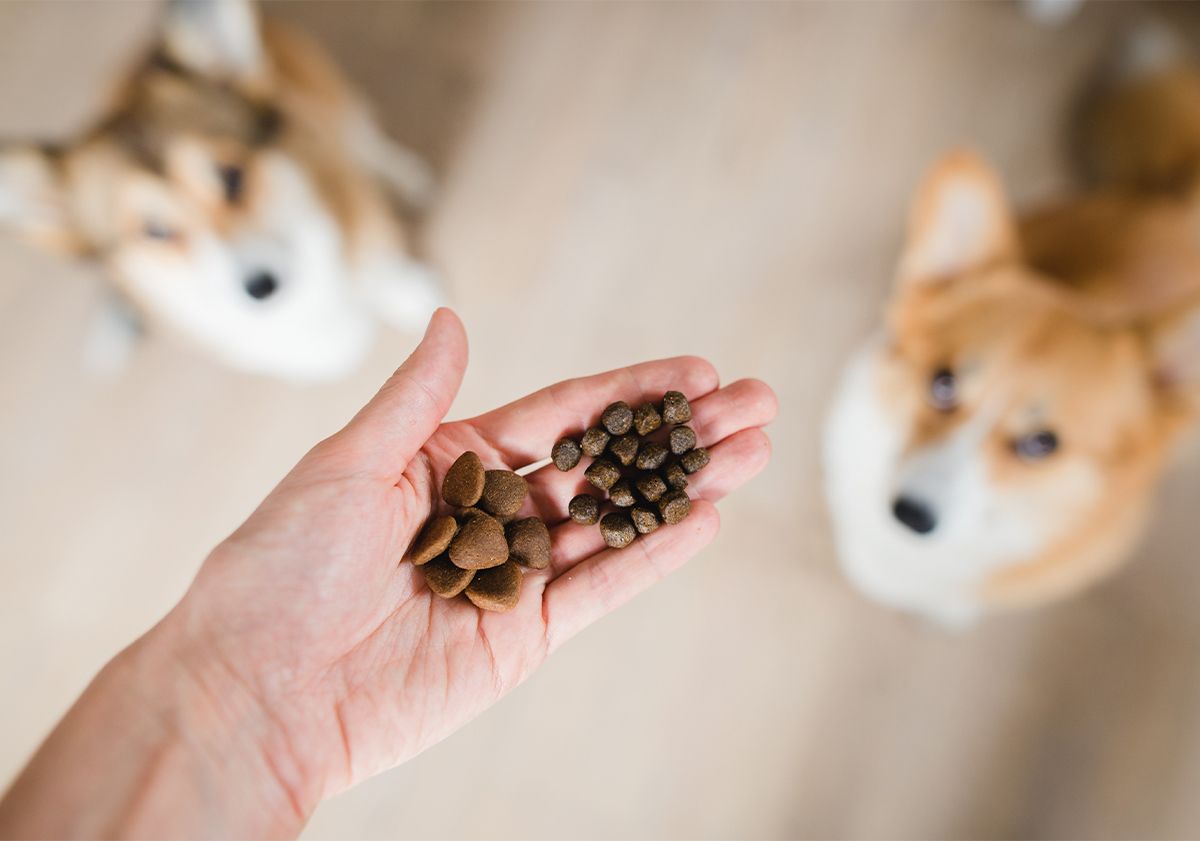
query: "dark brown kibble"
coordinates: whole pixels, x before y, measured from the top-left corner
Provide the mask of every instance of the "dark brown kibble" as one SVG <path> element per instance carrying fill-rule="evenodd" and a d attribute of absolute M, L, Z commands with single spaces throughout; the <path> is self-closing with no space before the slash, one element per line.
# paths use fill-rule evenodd
<path fill-rule="evenodd" d="M 631 519 L 637 532 L 643 535 L 648 534 L 656 530 L 660 525 L 659 516 L 656 511 L 644 506 L 635 506 L 630 513 Z"/>
<path fill-rule="evenodd" d="M 677 461 L 673 461 L 666 465 L 662 472 L 662 475 L 667 485 L 674 490 L 682 490 L 688 486 L 688 481 L 686 472 Z"/>
<path fill-rule="evenodd" d="M 706 466 L 710 460 L 710 456 L 707 448 L 696 448 L 682 455 L 679 460 L 681 466 L 686 473 L 691 474 L 696 472 Z"/>
<path fill-rule="evenodd" d="M 669 453 L 667 446 L 656 442 L 648 442 L 642 446 L 637 456 L 636 465 L 641 470 L 655 470 L 661 467 L 667 460 Z"/>
<path fill-rule="evenodd" d="M 444 598 L 451 598 L 458 595 L 464 591 L 476 573 L 472 570 L 463 570 L 453 564 L 447 556 L 443 555 L 424 565 L 423 570 L 427 585 L 432 592 Z"/>
<path fill-rule="evenodd" d="M 691 508 L 691 501 L 685 491 L 679 490 L 670 492 L 662 497 L 658 504 L 660 514 L 664 523 L 671 525 L 677 524 L 687 517 Z"/>
<path fill-rule="evenodd" d="M 590 457 L 594 458 L 602 456 L 612 436 L 604 429 L 598 427 L 594 427 L 587 430 L 582 437 L 581 448 L 584 454 Z"/>
<path fill-rule="evenodd" d="M 610 461 L 603 459 L 597 459 L 585 470 L 585 478 L 594 486 L 603 491 L 608 491 L 621 477 L 620 469 Z"/>
<path fill-rule="evenodd" d="M 424 565 L 445 551 L 458 530 L 458 524 L 454 517 L 447 515 L 432 518 L 427 523 L 410 548 L 407 558 L 415 565 Z"/>
<path fill-rule="evenodd" d="M 574 468 L 580 461 L 582 454 L 582 450 L 579 443 L 569 438 L 562 438 L 553 446 L 551 457 L 554 464 L 558 470 L 565 472 Z"/>
<path fill-rule="evenodd" d="M 535 569 L 544 569 L 549 566 L 551 553 L 551 538 L 545 523 L 537 517 L 529 517 L 514 521 L 506 527 L 506 534 L 509 546 L 509 558 L 522 565 Z"/>
<path fill-rule="evenodd" d="M 498 612 L 506 612 L 515 607 L 519 600 L 523 576 L 519 567 L 515 562 L 510 560 L 499 566 L 477 572 L 466 588 L 466 595 L 471 602 L 481 609 Z"/>
<path fill-rule="evenodd" d="M 677 426 L 670 431 L 669 438 L 669 445 L 671 453 L 675 455 L 681 455 L 691 450 L 696 446 L 697 440 L 694 430 L 687 426 Z"/>
<path fill-rule="evenodd" d="M 685 396 L 680 391 L 667 391 L 663 398 L 662 418 L 664 423 L 671 424 L 681 424 L 689 422 L 692 418 L 691 408 Z"/>
<path fill-rule="evenodd" d="M 497 517 L 510 517 L 516 514 L 524 502 L 528 489 L 526 480 L 514 472 L 507 470 L 486 470 L 485 475 L 485 484 L 479 503 L 481 508 Z"/>
<path fill-rule="evenodd" d="M 666 483 L 660 476 L 653 474 L 649 474 L 638 479 L 635 486 L 637 490 L 646 501 L 654 503 L 669 489 Z"/>
<path fill-rule="evenodd" d="M 637 456 L 639 448 L 639 439 L 635 434 L 630 433 L 613 438 L 609 445 L 609 451 L 624 467 L 632 464 Z"/>
<path fill-rule="evenodd" d="M 569 515 L 574 522 L 584 525 L 592 525 L 598 522 L 600 506 L 599 500 L 588 494 L 579 494 L 569 501 L 568 511 Z"/>
<path fill-rule="evenodd" d="M 618 401 L 607 406 L 601 416 L 601 424 L 608 432 L 614 435 L 623 435 L 629 432 L 633 424 L 633 411 L 625 401 Z"/>
<path fill-rule="evenodd" d="M 633 426 L 639 436 L 646 436 L 658 429 L 662 424 L 662 418 L 655 406 L 648 402 L 635 409 L 633 415 Z"/>
<path fill-rule="evenodd" d="M 470 518 L 477 515 L 488 516 L 483 510 L 477 507 L 469 507 L 457 511 L 454 515 L 460 527 Z"/>
<path fill-rule="evenodd" d="M 503 526 L 494 518 L 480 512 L 468 517 L 460 526 L 459 531 L 449 545 L 449 558 L 457 566 L 463 569 L 484 569 L 498 566 L 508 559 L 508 548 Z"/>
<path fill-rule="evenodd" d="M 465 508 L 475 505 L 479 500 L 484 488 L 484 468 L 477 454 L 470 450 L 460 455 L 447 472 L 442 485 L 442 496 L 446 503 L 455 507 Z"/>
<path fill-rule="evenodd" d="M 600 530 L 607 546 L 614 548 L 624 548 L 635 540 L 637 533 L 631 518 L 626 512 L 611 512 L 603 517 L 600 522 Z"/>
<path fill-rule="evenodd" d="M 637 502 L 632 483 L 627 479 L 621 479 L 612 486 L 609 491 L 609 496 L 614 505 L 619 507 L 626 508 L 633 506 Z"/>

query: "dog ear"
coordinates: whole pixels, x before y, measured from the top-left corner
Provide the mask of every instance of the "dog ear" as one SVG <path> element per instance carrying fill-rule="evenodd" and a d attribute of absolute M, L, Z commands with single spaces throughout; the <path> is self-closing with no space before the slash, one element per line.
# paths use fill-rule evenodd
<path fill-rule="evenodd" d="M 0 227 L 14 231 L 26 239 L 48 250 L 73 253 L 80 250 L 79 235 L 72 221 L 63 187 L 61 171 L 54 153 L 35 146 L 14 146 L 0 149 Z"/>
<path fill-rule="evenodd" d="M 1162 390 L 1176 399 L 1177 404 L 1193 412 L 1200 411 L 1200 304 L 1194 304 L 1151 324 L 1148 331 L 1153 382 Z"/>
<path fill-rule="evenodd" d="M 257 10 L 250 0 L 168 0 L 163 31 L 163 43 L 167 54 L 182 66 L 199 75 L 226 82 L 251 82 L 262 78 L 266 63 L 259 27 Z"/>
<path fill-rule="evenodd" d="M 957 151 L 943 157 L 925 178 L 917 193 L 911 209 L 907 237 L 898 272 L 899 283 L 932 282 L 953 277 L 970 270 L 1015 258 L 1018 252 L 1014 220 L 998 177 L 982 159 L 971 152 Z"/>

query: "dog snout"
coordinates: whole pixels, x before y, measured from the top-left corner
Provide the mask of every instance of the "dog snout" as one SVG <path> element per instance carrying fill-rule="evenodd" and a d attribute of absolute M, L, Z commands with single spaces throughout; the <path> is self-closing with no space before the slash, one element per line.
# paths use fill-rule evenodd
<path fill-rule="evenodd" d="M 937 522 L 935 514 L 927 504 L 911 497 L 902 495 L 895 499 L 892 506 L 892 513 L 897 520 L 915 533 L 923 535 L 928 534 L 936 528 Z"/>
<path fill-rule="evenodd" d="M 252 274 L 244 280 L 244 289 L 249 296 L 256 300 L 263 300 L 269 298 L 279 290 L 279 281 L 273 273 L 265 271 L 260 271 Z"/>

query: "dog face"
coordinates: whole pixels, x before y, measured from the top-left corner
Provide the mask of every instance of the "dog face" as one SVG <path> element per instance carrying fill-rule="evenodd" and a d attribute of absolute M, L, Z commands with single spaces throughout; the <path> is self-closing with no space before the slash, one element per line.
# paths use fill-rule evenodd
<path fill-rule="evenodd" d="M 995 178 L 977 158 L 955 154 L 937 167 L 918 196 L 886 331 L 860 352 L 846 375 L 826 428 L 826 481 L 841 560 L 852 581 L 880 601 L 952 620 L 978 612 L 992 584 L 1024 573 L 1070 583 L 1111 563 L 1132 537 L 1180 413 L 1182 375 L 1171 376 L 1168 338 L 1194 334 L 1190 318 L 1160 326 L 1108 323 L 1095 318 L 1077 292 L 1029 267 L 1020 257 L 1016 228 Z"/>

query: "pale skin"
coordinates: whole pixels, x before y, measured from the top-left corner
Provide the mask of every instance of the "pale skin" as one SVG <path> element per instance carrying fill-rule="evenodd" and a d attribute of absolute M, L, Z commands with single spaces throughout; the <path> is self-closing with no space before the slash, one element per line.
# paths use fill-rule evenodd
<path fill-rule="evenodd" d="M 765 383 L 745 379 L 720 388 L 713 366 L 693 356 L 657 361 L 557 384 L 468 421 L 443 422 L 468 363 L 465 331 L 452 311 L 439 310 L 416 351 L 346 427 L 310 450 L 239 529 L 210 554 L 184 598 L 163 620 L 106 666 L 33 758 L 0 804 L 0 837 L 295 837 L 320 800 L 410 759 L 469 721 L 525 679 L 566 640 L 682 565 L 715 537 L 720 523 L 713 503 L 765 467 L 771 447 L 762 429 L 776 414 L 776 399 Z M 526 573 L 520 603 L 511 613 L 482 613 L 464 599 L 442 600 L 429 592 L 418 569 L 398 562 L 438 500 L 439 479 L 460 452 L 474 449 L 488 467 L 520 467 L 545 457 L 560 434 L 582 431 L 610 401 L 658 399 L 668 389 L 679 389 L 693 402 L 695 431 L 713 455 L 709 467 L 692 477 L 693 510 L 685 522 L 647 535 L 625 550 L 606 549 L 597 529 L 569 522 L 565 506 L 580 482 L 583 467 L 564 475 L 550 465 L 529 475 L 530 496 L 522 515 L 537 514 L 552 528 L 552 567 Z"/>

